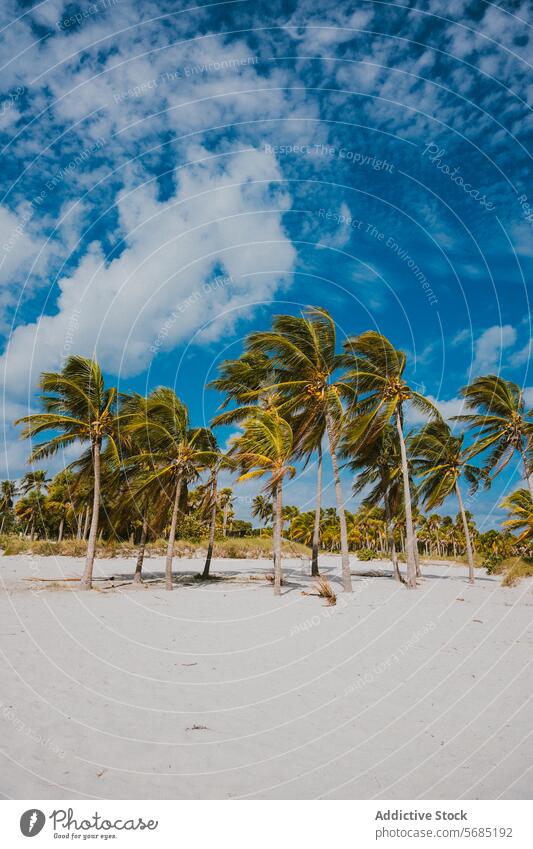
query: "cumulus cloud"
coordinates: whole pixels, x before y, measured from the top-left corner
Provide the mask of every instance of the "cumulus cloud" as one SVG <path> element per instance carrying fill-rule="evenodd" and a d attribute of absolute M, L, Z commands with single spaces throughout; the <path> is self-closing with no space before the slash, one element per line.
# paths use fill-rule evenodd
<path fill-rule="evenodd" d="M 475 351 L 474 360 L 472 364 L 472 371 L 474 375 L 495 371 L 499 371 L 502 365 L 502 357 L 504 351 L 514 346 L 517 336 L 516 329 L 512 326 L 507 324 L 502 326 L 498 325 L 491 326 L 483 332 L 475 342 Z"/>
<path fill-rule="evenodd" d="M 448 420 L 455 416 L 465 413 L 464 399 L 457 397 L 449 399 L 438 399 L 429 394 L 426 396 L 437 408 L 445 420 Z M 406 422 L 410 426 L 416 426 L 427 423 L 428 417 L 417 409 L 411 405 L 407 406 Z M 449 422 L 451 426 L 454 423 Z"/>
<path fill-rule="evenodd" d="M 210 157 L 206 151 L 196 147 L 189 158 L 204 161 L 179 173 L 176 194 L 164 202 L 158 202 L 153 182 L 122 193 L 117 203 L 124 247 L 119 257 L 107 259 L 99 242 L 94 242 L 71 274 L 57 281 L 60 292 L 55 315 L 43 315 L 38 322 L 18 326 L 12 335 L 1 363 L 8 391 L 18 395 L 27 392 L 41 370 L 58 366 L 62 355 L 75 351 L 89 356 L 95 350 L 105 369 L 130 376 L 145 369 L 154 353 L 149 347 L 168 350 L 192 336 L 202 326 L 216 320 L 216 337 L 233 325 L 237 318 L 249 316 L 257 304 L 272 297 L 279 286 L 287 282 L 294 259 L 294 250 L 282 227 L 281 216 L 289 201 L 276 187 L 280 175 L 276 159 L 261 151 L 250 150 L 223 157 Z M 224 282 L 208 286 L 213 277 L 224 278 Z"/>

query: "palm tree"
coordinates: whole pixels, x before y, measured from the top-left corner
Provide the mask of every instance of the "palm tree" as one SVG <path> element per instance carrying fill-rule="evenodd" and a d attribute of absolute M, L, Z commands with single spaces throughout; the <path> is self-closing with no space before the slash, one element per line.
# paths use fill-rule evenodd
<path fill-rule="evenodd" d="M 495 477 L 510 461 L 516 450 L 522 459 L 525 477 L 530 493 L 533 498 L 532 463 L 533 433 L 533 424 L 525 418 L 531 414 L 525 412 L 523 393 L 518 385 L 493 374 L 477 378 L 460 392 L 466 400 L 466 408 L 477 412 L 460 415 L 454 418 L 467 424 L 467 429 L 475 433 L 475 441 L 469 450 L 470 456 L 475 456 L 490 449 L 484 468 Z"/>
<path fill-rule="evenodd" d="M 234 500 L 232 488 L 227 487 L 220 490 L 219 503 L 223 513 L 222 530 L 222 534 L 224 538 L 227 536 L 227 527 L 229 519 L 234 515 L 233 506 Z"/>
<path fill-rule="evenodd" d="M 119 411 L 117 417 L 117 429 L 116 442 L 118 446 L 118 458 L 110 453 L 105 458 L 105 464 L 108 470 L 108 488 L 112 491 L 122 491 L 123 497 L 118 497 L 114 513 L 119 522 L 131 514 L 132 493 L 135 492 L 139 483 L 144 484 L 146 476 L 151 471 L 150 454 L 149 428 L 143 426 L 146 422 L 146 398 L 138 393 L 121 394 Z M 135 506 L 140 512 L 140 534 L 136 564 L 133 581 L 136 584 L 142 583 L 142 572 L 149 533 L 154 524 L 161 525 L 166 513 L 167 501 L 158 480 L 154 480 L 151 486 L 145 486 Z"/>
<path fill-rule="evenodd" d="M 25 425 L 21 436 L 32 439 L 39 434 L 59 430 L 59 434 L 36 446 L 31 454 L 30 463 L 52 455 L 78 441 L 82 443 L 89 442 L 93 466 L 93 505 L 85 568 L 79 587 L 84 590 L 92 588 L 92 577 L 98 527 L 100 500 L 100 456 L 102 445 L 106 440 L 114 446 L 116 392 L 114 388 L 106 389 L 101 369 L 95 360 L 71 355 L 60 372 L 46 372 L 41 375 L 39 386 L 45 394 L 41 395 L 41 403 L 45 411 L 19 419 L 15 424 L 21 423 Z"/>
<path fill-rule="evenodd" d="M 442 517 L 436 513 L 432 513 L 427 517 L 426 522 L 430 539 L 430 541 L 434 541 L 437 555 L 441 555 L 440 544 L 441 546 L 440 532 Z"/>
<path fill-rule="evenodd" d="M 413 520 L 409 468 L 404 435 L 404 409 L 407 402 L 430 417 L 441 418 L 439 411 L 433 404 L 407 384 L 403 376 L 406 364 L 406 356 L 404 352 L 395 349 L 387 338 L 374 331 L 368 331 L 343 343 L 346 353 L 345 362 L 348 368 L 345 378 L 351 385 L 352 393 L 360 398 L 353 411 L 352 438 L 372 441 L 393 418 L 395 423 L 400 447 L 407 540 L 407 587 L 416 588 L 417 556 Z"/>
<path fill-rule="evenodd" d="M 323 512 L 321 524 L 321 538 L 323 547 L 329 551 L 338 551 L 341 546 L 339 517 L 335 508 L 326 508 Z"/>
<path fill-rule="evenodd" d="M 297 507 L 293 505 L 284 505 L 282 512 L 282 535 L 284 534 L 285 522 L 290 522 L 300 513 Z"/>
<path fill-rule="evenodd" d="M 14 500 L 18 492 L 16 481 L 7 480 L 1 481 L 0 490 L 0 514 L 2 518 L 1 521 L 0 533 L 3 533 L 5 526 L 10 527 L 13 516 L 13 512 Z"/>
<path fill-rule="evenodd" d="M 523 488 L 516 491 L 503 499 L 500 506 L 509 512 L 510 517 L 503 522 L 503 526 L 513 530 L 521 531 L 518 537 L 518 542 L 529 542 L 533 540 L 533 500 L 529 491 Z"/>
<path fill-rule="evenodd" d="M 46 489 L 50 481 L 45 470 L 34 470 L 34 471 L 27 473 L 23 478 L 20 485 L 20 490 L 22 494 L 28 494 L 29 492 L 34 491 L 39 495 Z"/>
<path fill-rule="evenodd" d="M 209 465 L 215 453 L 212 433 L 204 428 L 190 428 L 187 409 L 171 388 L 158 387 L 144 400 L 137 413 L 128 417 L 123 428 L 144 446 L 139 454 L 130 458 L 132 464 L 141 464 L 143 468 L 139 473 L 137 481 L 132 488 L 132 499 L 152 491 L 155 483 L 161 486 L 172 506 L 165 566 L 165 586 L 168 591 L 173 590 L 173 574 L 172 569 L 177 522 L 183 490 L 187 483 L 197 478 L 201 470 Z"/>
<path fill-rule="evenodd" d="M 32 490 L 25 496 L 19 499 L 15 505 L 15 513 L 19 522 L 25 523 L 25 535 L 29 531 L 30 540 L 33 541 L 37 530 L 37 535 L 45 533 L 44 517 L 45 511 L 45 500 L 43 495 L 35 490 Z"/>
<path fill-rule="evenodd" d="M 336 449 L 340 438 L 343 410 L 340 395 L 342 383 L 334 377 L 344 359 L 336 351 L 336 328 L 332 317 L 325 309 L 309 308 L 301 317 L 286 315 L 274 316 L 272 331 L 251 333 L 247 343 L 250 351 L 270 356 L 274 367 L 274 380 L 271 388 L 281 394 L 280 415 L 291 416 L 296 456 L 308 456 L 316 450 L 319 457 L 312 572 L 318 574 L 318 538 L 320 519 L 321 485 L 321 446 L 323 438 L 327 434 L 333 471 L 340 531 L 343 588 L 348 592 L 352 591 L 345 510 Z"/>
<path fill-rule="evenodd" d="M 59 523 L 57 537 L 57 542 L 61 542 L 63 537 L 65 521 L 74 514 L 74 508 L 72 500 L 72 488 L 74 476 L 70 469 L 65 469 L 54 477 L 49 488 L 49 492 L 46 505 L 59 519 Z"/>
<path fill-rule="evenodd" d="M 224 411 L 216 416 L 211 425 L 216 426 L 232 424 L 242 421 L 254 413 L 257 406 L 264 410 L 274 411 L 278 403 L 278 394 L 272 386 L 273 380 L 273 369 L 271 360 L 264 353 L 252 351 L 246 351 L 237 359 L 223 361 L 219 367 L 219 377 L 208 384 L 209 388 L 213 388 L 226 395 L 221 407 Z M 230 402 L 235 402 L 238 406 L 230 410 L 225 409 Z"/>
<path fill-rule="evenodd" d="M 259 519 L 260 522 L 266 524 L 269 520 L 272 521 L 273 517 L 273 508 L 272 499 L 260 494 L 255 496 L 252 502 L 252 516 Z"/>
<path fill-rule="evenodd" d="M 399 566 L 394 533 L 395 521 L 398 517 L 400 505 L 401 465 L 401 456 L 398 437 L 395 428 L 387 423 L 373 441 L 363 440 L 348 425 L 341 447 L 342 456 L 350 458 L 347 467 L 357 474 L 353 487 L 353 495 L 359 495 L 370 486 L 372 487 L 363 501 L 368 506 L 383 504 L 385 515 L 385 531 L 395 579 L 403 582 Z"/>
<path fill-rule="evenodd" d="M 477 488 L 483 475 L 482 471 L 468 462 L 468 452 L 463 447 L 464 435 L 454 436 L 446 422 L 442 420 L 428 423 L 420 432 L 409 438 L 408 443 L 414 469 L 421 479 L 419 491 L 426 508 L 430 510 L 441 505 L 450 494 L 455 493 L 457 499 L 462 520 L 469 570 L 469 582 L 474 584 L 474 564 L 471 538 L 459 483 L 462 474 L 470 484 L 472 492 Z M 454 527 L 452 522 L 452 544 L 455 544 Z"/>
<path fill-rule="evenodd" d="M 209 463 L 210 476 L 205 488 L 205 497 L 201 507 L 209 512 L 209 536 L 207 553 L 202 578 L 208 580 L 213 552 L 215 539 L 217 515 L 218 508 L 222 506 L 223 514 L 223 535 L 225 536 L 228 508 L 231 504 L 232 489 L 228 488 L 223 489 L 218 493 L 218 478 L 222 468 L 233 468 L 233 463 L 228 457 L 218 450 L 215 438 L 212 434 L 212 440 L 214 453 Z"/>
<path fill-rule="evenodd" d="M 242 471 L 238 480 L 243 481 L 262 477 L 267 473 L 271 476 L 267 487 L 272 495 L 275 511 L 275 518 L 273 542 L 274 566 L 274 591 L 277 596 L 281 594 L 282 567 L 281 556 L 282 512 L 282 488 L 285 477 L 293 477 L 296 469 L 290 464 L 294 449 L 293 434 L 289 423 L 276 413 L 258 410 L 244 422 L 244 432 L 233 439 L 230 453 Z"/>
<path fill-rule="evenodd" d="M 312 544 L 314 537 L 315 516 L 314 511 L 307 511 L 309 512 L 299 513 L 292 518 L 288 534 L 290 539 L 310 547 Z"/>
<path fill-rule="evenodd" d="M 23 496 L 28 496 L 20 501 L 16 509 L 17 516 L 21 522 L 27 520 L 26 532 L 29 526 L 30 541 L 34 541 L 35 529 L 38 519 L 43 519 L 44 504 L 44 500 L 43 496 L 50 480 L 47 476 L 47 472 L 43 470 L 35 470 L 26 474 L 22 479 L 20 485 L 20 491 Z M 45 530 L 42 526 L 40 530 Z"/>

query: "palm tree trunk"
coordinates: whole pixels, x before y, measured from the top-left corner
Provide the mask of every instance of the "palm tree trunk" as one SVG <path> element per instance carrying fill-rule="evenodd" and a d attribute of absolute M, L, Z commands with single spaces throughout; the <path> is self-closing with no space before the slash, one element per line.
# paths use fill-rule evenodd
<path fill-rule="evenodd" d="M 525 451 L 521 450 L 521 454 L 524 466 L 524 472 L 530 495 L 533 501 L 533 477 L 530 473 L 527 458 Z"/>
<path fill-rule="evenodd" d="M 62 517 L 60 521 L 60 525 L 59 526 L 57 542 L 61 542 L 63 537 L 64 523 L 64 517 Z"/>
<path fill-rule="evenodd" d="M 172 564 L 173 558 L 175 537 L 179 507 L 182 485 L 182 481 L 180 477 L 176 484 L 176 488 L 170 528 L 167 548 L 165 570 L 165 586 L 167 591 L 172 591 L 173 587 L 173 581 Z"/>
<path fill-rule="evenodd" d="M 212 505 L 210 521 L 210 529 L 208 547 L 204 568 L 202 576 L 205 579 L 209 578 L 210 567 L 214 546 L 216 526 L 217 500 L 217 477 L 215 472 L 213 480 L 212 495 Z"/>
<path fill-rule="evenodd" d="M 343 588 L 345 592 L 352 592 L 352 585 L 350 567 L 346 519 L 342 489 L 337 460 L 335 439 L 331 414 L 328 413 L 326 421 L 335 487 L 337 510 L 339 517 L 340 533 L 342 573 Z"/>
<path fill-rule="evenodd" d="M 83 534 L 83 540 L 86 540 L 89 528 L 89 518 L 90 514 L 89 507 L 87 504 L 86 508 L 84 525 Z"/>
<path fill-rule="evenodd" d="M 403 432 L 402 419 L 400 405 L 398 405 L 396 412 L 396 423 L 400 446 L 402 467 L 402 472 L 404 495 L 407 544 L 406 543 L 407 577 L 406 585 L 410 588 L 416 588 L 416 564 L 414 550 L 414 538 L 412 514 L 412 508 L 407 457 Z"/>
<path fill-rule="evenodd" d="M 85 570 L 80 582 L 81 589 L 88 590 L 92 588 L 92 578 L 98 527 L 100 500 L 100 443 L 97 439 L 93 445 L 93 473 L 94 481 L 93 504 L 91 523 L 87 548 Z"/>
<path fill-rule="evenodd" d="M 277 596 L 281 595 L 282 567 L 281 558 L 282 501 L 282 485 L 281 480 L 276 484 L 275 495 L 275 503 L 276 525 L 274 544 L 274 594 Z"/>
<path fill-rule="evenodd" d="M 322 448 L 319 444 L 318 451 L 316 493 L 315 512 L 312 545 L 311 576 L 315 577 L 319 575 L 318 553 L 319 549 L 320 535 L 321 506 L 322 484 L 322 465 L 323 463 Z"/>
<path fill-rule="evenodd" d="M 227 525 L 229 510 L 229 502 L 225 502 L 223 509 L 223 515 L 222 534 L 225 539 L 227 535 Z"/>
<path fill-rule="evenodd" d="M 416 570 L 416 576 L 419 577 L 421 576 L 420 561 L 419 555 L 418 540 L 416 528 L 414 528 L 413 540 L 414 548 L 414 555 Z"/>
<path fill-rule="evenodd" d="M 142 583 L 142 570 L 145 552 L 148 530 L 148 510 L 146 506 L 144 513 L 138 554 L 134 576 L 133 583 Z"/>
<path fill-rule="evenodd" d="M 385 488 L 384 497 L 384 503 L 386 527 L 387 539 L 395 580 L 403 583 L 403 579 L 400 571 L 394 537 L 394 532 L 390 506 L 386 490 Z"/>
<path fill-rule="evenodd" d="M 275 492 L 274 490 L 272 497 L 272 558 L 274 569 L 275 569 L 276 564 L 275 543 L 277 531 L 277 524 L 276 505 Z"/>
<path fill-rule="evenodd" d="M 463 525 L 468 563 L 469 571 L 469 583 L 474 584 L 474 566 L 473 553 L 470 534 L 466 514 L 465 512 L 460 489 L 458 482 L 456 482 L 456 492 Z"/>

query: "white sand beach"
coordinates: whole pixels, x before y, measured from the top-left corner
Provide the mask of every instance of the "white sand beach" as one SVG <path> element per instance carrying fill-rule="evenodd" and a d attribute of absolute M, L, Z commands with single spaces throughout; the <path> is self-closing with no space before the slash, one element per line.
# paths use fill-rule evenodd
<path fill-rule="evenodd" d="M 24 579 L 79 576 L 84 561 L 72 558 L 7 556 L 0 559 L 2 582 L 0 613 L 2 683 L 0 715 L 2 748 L 0 792 L 4 798 L 242 798 L 271 799 L 310 798 L 531 798 L 533 787 L 532 731 L 533 583 L 527 580 L 510 589 L 480 569 L 473 587 L 466 582 L 466 567 L 425 564 L 419 589 L 410 592 L 387 577 L 354 577 L 354 595 L 342 594 L 339 558 L 323 557 L 323 570 L 339 593 L 336 607 L 326 607 L 313 591 L 306 561 L 285 561 L 285 590 L 278 600 L 264 576 L 272 570 L 269 561 L 214 560 L 212 570 L 231 579 L 198 584 L 191 579 L 203 563 L 181 559 L 174 565 L 181 582 L 171 594 L 149 579 L 164 569 L 162 558 L 150 558 L 145 565 L 147 583 L 137 588 L 128 583 L 135 560 L 98 560 L 95 576 L 114 576 L 114 582 L 96 581 L 96 591 L 81 593 L 74 582 L 54 585 Z M 352 563 L 354 572 L 388 568 L 388 563 Z"/>

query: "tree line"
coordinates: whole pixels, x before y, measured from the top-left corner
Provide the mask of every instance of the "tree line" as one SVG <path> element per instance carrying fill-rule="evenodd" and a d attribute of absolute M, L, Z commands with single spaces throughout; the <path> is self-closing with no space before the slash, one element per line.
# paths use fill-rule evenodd
<path fill-rule="evenodd" d="M 327 310 L 313 306 L 299 316 L 275 315 L 270 330 L 252 332 L 246 339 L 242 356 L 223 362 L 210 386 L 224 394 L 223 404 L 209 428 L 191 426 L 186 406 L 172 389 L 159 386 L 145 397 L 137 393 L 121 394 L 106 384 L 97 360 L 71 355 L 59 372 L 44 372 L 39 381 L 41 412 L 17 420 L 24 438 L 32 440 L 31 464 L 80 442 L 87 450 L 53 481 L 47 496 L 63 519 L 62 534 L 72 501 L 65 493 L 78 492 L 76 508 L 85 500 L 85 511 L 74 510 L 76 533 L 87 538 L 86 564 L 80 587 L 90 589 L 102 508 L 116 531 L 135 506 L 140 518 L 139 561 L 150 532 L 167 535 L 165 581 L 168 591 L 173 587 L 174 544 L 177 532 L 196 516 L 209 531 L 204 575 L 207 579 L 224 500 L 218 483 L 222 472 L 230 472 L 238 481 L 263 480 L 263 494 L 254 500 L 254 516 L 271 522 L 275 593 L 280 595 L 282 582 L 282 540 L 284 533 L 311 546 L 311 574 L 318 575 L 320 543 L 340 552 L 344 591 L 352 591 L 349 548 L 386 551 L 392 562 L 395 577 L 410 588 L 416 587 L 421 544 L 427 551 L 449 552 L 450 545 L 465 553 L 473 582 L 475 529 L 465 503 L 464 489 L 473 494 L 480 486 L 487 487 L 514 457 L 519 458 L 527 488 L 518 490 L 502 502 L 510 513 L 508 528 L 519 531 L 515 545 L 530 545 L 533 527 L 532 488 L 532 421 L 519 386 L 496 375 L 480 376 L 461 390 L 465 411 L 451 428 L 432 401 L 406 379 L 407 356 L 377 331 L 367 331 L 338 343 L 335 324 Z M 297 463 L 306 464 L 316 461 L 315 510 L 289 516 L 283 502 L 285 482 L 296 475 Z M 457 498 L 458 519 L 445 542 L 444 522 L 421 514 L 439 507 L 452 495 Z M 31 521 L 31 498 L 41 498 L 47 474 L 36 470 L 37 478 L 14 508 Z M 330 456 L 336 503 L 334 514 L 322 506 L 324 453 Z M 353 472 L 353 494 L 364 496 L 360 512 L 352 515 L 346 508 L 340 468 Z M 224 425 L 239 425 L 225 452 L 216 441 L 215 429 Z M 410 406 L 427 419 L 421 428 L 409 430 L 405 423 Z M 1 485 L 6 503 L 14 500 L 13 481 Z M 226 529 L 232 497 L 226 486 Z M 398 548 L 406 564 L 405 574 L 400 570 Z"/>

